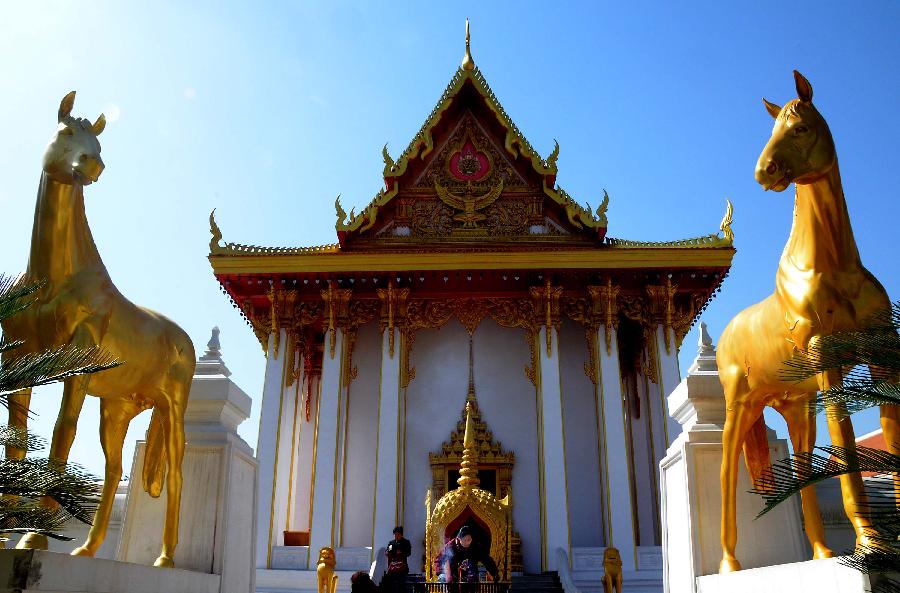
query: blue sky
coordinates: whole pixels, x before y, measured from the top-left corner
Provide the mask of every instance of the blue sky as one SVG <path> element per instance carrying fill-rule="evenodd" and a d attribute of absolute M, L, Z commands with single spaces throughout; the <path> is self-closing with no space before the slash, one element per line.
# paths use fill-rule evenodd
<path fill-rule="evenodd" d="M 254 397 L 254 415 L 240 431 L 254 445 L 265 359 L 254 337 L 218 290 L 208 263 L 208 214 L 214 207 L 226 240 L 267 245 L 308 245 L 334 242 L 334 197 L 340 192 L 345 209 L 366 204 L 380 187 L 381 147 L 386 141 L 395 156 L 419 128 L 462 59 L 465 16 L 472 20 L 472 55 L 505 107 L 535 147 L 547 154 L 556 138 L 561 145 L 559 182 L 573 196 L 596 206 L 605 187 L 610 193 L 609 234 L 643 241 L 685 238 L 716 231 L 728 196 L 734 203 L 737 253 L 730 278 L 704 316 L 715 338 L 735 313 L 772 292 L 775 267 L 789 232 L 793 191 L 765 194 L 753 179 L 753 168 L 773 126 L 760 97 L 782 104 L 795 96 L 791 70 L 797 68 L 813 82 L 815 103 L 829 122 L 837 145 L 848 204 L 863 261 L 896 300 L 900 295 L 897 270 L 900 169 L 900 2 L 797 2 L 786 8 L 754 2 L 606 3 L 489 2 L 471 5 L 406 2 L 238 3 L 7 3 L 0 11 L 0 108 L 6 121 L 0 139 L 0 210 L 5 240 L 0 255 L 0 270 L 11 274 L 25 269 L 41 158 L 63 94 L 77 89 L 75 114 L 93 119 L 104 110 L 110 123 L 101 138 L 106 171 L 86 192 L 87 213 L 99 249 L 116 284 L 133 302 L 161 311 L 185 327 L 201 352 L 213 325 L 220 325 L 224 356 L 238 383 Z M 88 397 L 72 458 L 99 473 L 104 465 L 97 441 L 98 405 Z M 46 388 L 35 394 L 35 430 L 50 437 L 60 389 Z M 867 412 L 856 419 L 857 435 L 877 427 L 877 413 Z M 150 420 L 147 413 L 133 423 L 126 457 Z M 693 358 L 696 332 L 689 334 L 681 354 L 683 370 Z"/>

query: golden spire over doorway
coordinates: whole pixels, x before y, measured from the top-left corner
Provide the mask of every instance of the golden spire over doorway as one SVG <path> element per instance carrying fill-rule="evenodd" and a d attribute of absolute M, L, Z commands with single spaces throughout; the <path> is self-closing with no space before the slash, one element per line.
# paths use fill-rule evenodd
<path fill-rule="evenodd" d="M 477 403 L 475 398 L 474 371 L 473 339 L 470 335 L 469 342 L 469 381 L 466 405 L 466 419 L 463 443 L 463 453 L 460 468 L 460 476 L 456 482 L 461 487 L 477 488 L 480 484 L 477 465 L 478 457 L 475 439 L 475 422 L 473 417 L 477 408 Z"/>
<path fill-rule="evenodd" d="M 471 55 L 470 48 L 470 32 L 469 21 L 467 17 L 466 22 L 466 48 L 464 57 L 461 65 L 463 70 L 469 71 L 474 70 L 475 66 L 474 61 Z"/>

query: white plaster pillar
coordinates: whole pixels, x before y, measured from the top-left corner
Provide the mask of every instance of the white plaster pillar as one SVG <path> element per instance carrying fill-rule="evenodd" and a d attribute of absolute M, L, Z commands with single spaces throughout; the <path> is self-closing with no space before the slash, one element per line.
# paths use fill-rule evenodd
<path fill-rule="evenodd" d="M 397 328 L 389 327 L 384 330 L 382 337 L 382 347 L 381 378 L 379 398 L 375 484 L 374 523 L 372 548 L 376 553 L 379 548 L 378 542 L 391 539 L 391 531 L 399 522 L 398 516 L 399 466 L 398 461 L 400 430 L 400 369 L 401 333 Z M 394 335 L 393 353 L 391 352 L 390 341 L 392 331 Z"/>
<path fill-rule="evenodd" d="M 283 419 L 285 358 L 288 349 L 286 344 L 287 338 L 286 332 L 281 330 L 278 342 L 279 347 L 276 355 L 275 348 L 275 334 L 270 334 L 268 340 L 266 369 L 264 381 L 256 455 L 259 464 L 257 506 L 256 564 L 258 568 L 267 568 L 269 564 L 270 552 L 272 544 L 273 506 L 277 471 L 276 464 L 278 452 L 279 429 Z"/>
<path fill-rule="evenodd" d="M 601 461 L 605 476 L 605 488 L 607 505 L 606 520 L 609 526 L 607 546 L 619 548 L 624 571 L 636 571 L 636 555 L 634 517 L 631 490 L 631 474 L 628 466 L 629 462 L 625 410 L 625 401 L 623 396 L 617 340 L 617 330 L 613 327 L 600 326 L 597 339 L 600 371 L 599 406 L 603 417 L 604 457 Z M 607 350 L 607 331 L 609 335 L 609 350 Z"/>
<path fill-rule="evenodd" d="M 334 348 L 331 347 L 331 336 L 326 331 L 322 368 L 320 397 L 318 407 L 312 482 L 312 517 L 310 533 L 310 562 L 314 562 L 322 546 L 336 546 L 335 534 L 338 473 L 339 431 L 343 389 L 343 366 L 345 359 L 345 349 L 344 330 L 337 328 L 334 335 Z"/>
<path fill-rule="evenodd" d="M 274 471 L 271 501 L 261 500 L 262 504 L 270 504 L 271 508 L 269 543 L 270 548 L 284 545 L 284 530 L 289 528 L 290 497 L 294 479 L 293 466 L 296 459 L 296 435 L 298 428 L 297 404 L 299 397 L 300 377 L 294 378 L 288 386 L 288 374 L 298 367 L 296 360 L 286 362 L 287 367 L 282 378 L 282 388 L 281 407 L 277 425 L 275 427 L 276 447 L 274 461 Z M 284 340 L 280 345 L 288 352 L 289 346 Z M 299 363 L 302 367 L 302 356 Z"/>
<path fill-rule="evenodd" d="M 319 395 L 320 378 L 318 373 L 310 373 L 308 369 L 304 374 L 304 379 L 298 412 L 298 421 L 299 431 L 297 449 L 294 487 L 292 493 L 293 502 L 289 519 L 292 530 L 309 532 L 310 529 L 313 463 L 313 455 L 315 440 L 316 421 Z M 307 397 L 309 401 L 309 409 L 307 418 Z"/>
<path fill-rule="evenodd" d="M 544 539 L 543 561 L 546 570 L 557 570 L 557 549 L 562 548 L 571 558 L 566 474 L 565 469 L 565 442 L 563 430 L 562 403 L 559 355 L 559 339 L 558 332 L 551 323 L 550 329 L 542 325 L 538 334 L 536 347 L 538 352 L 539 376 L 537 391 L 541 441 L 541 468 L 543 490 L 541 498 Z M 551 339 L 548 353 L 547 336 L 548 330 Z"/>
<path fill-rule="evenodd" d="M 678 359 L 678 349 L 676 345 L 675 333 L 673 329 L 661 324 L 657 326 L 656 339 L 656 350 L 658 354 L 658 386 L 661 397 L 660 403 L 662 423 L 665 427 L 665 434 L 666 438 L 664 446 L 659 449 L 659 457 L 663 456 L 666 448 L 671 445 L 681 431 L 681 426 L 669 412 L 666 398 L 681 381 Z M 668 342 L 665 340 L 668 333 Z M 665 344 L 669 345 L 668 351 Z"/>

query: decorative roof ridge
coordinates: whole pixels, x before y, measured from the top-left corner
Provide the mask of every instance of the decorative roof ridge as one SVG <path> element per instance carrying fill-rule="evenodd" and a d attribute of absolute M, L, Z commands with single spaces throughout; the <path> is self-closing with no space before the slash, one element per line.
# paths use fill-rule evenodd
<path fill-rule="evenodd" d="M 288 255 L 338 252 L 341 247 L 337 244 L 330 244 L 302 247 L 267 247 L 230 242 L 222 243 L 223 235 L 214 217 L 215 209 L 212 209 L 209 219 L 211 237 L 209 244 L 210 251 L 209 255 L 263 255 L 267 254 L 278 255 Z"/>
<path fill-rule="evenodd" d="M 603 244 L 615 248 L 704 248 L 733 247 L 734 235 L 731 225 L 733 221 L 733 203 L 726 197 L 726 212 L 720 224 L 720 230 L 721 236 L 717 233 L 686 239 L 667 241 L 638 241 L 608 237 L 604 238 Z"/>

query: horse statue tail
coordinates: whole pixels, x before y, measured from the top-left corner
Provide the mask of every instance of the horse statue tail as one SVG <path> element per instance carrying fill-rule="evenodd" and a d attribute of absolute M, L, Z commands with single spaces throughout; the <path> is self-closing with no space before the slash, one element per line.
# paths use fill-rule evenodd
<path fill-rule="evenodd" d="M 759 489 L 764 488 L 761 478 L 771 468 L 771 464 L 766 425 L 762 413 L 747 432 L 743 447 L 745 462 L 754 488 Z"/>
<path fill-rule="evenodd" d="M 143 488 L 151 497 L 158 498 L 162 490 L 166 468 L 164 420 L 158 408 L 153 408 L 150 424 L 147 431 L 143 470 Z"/>

